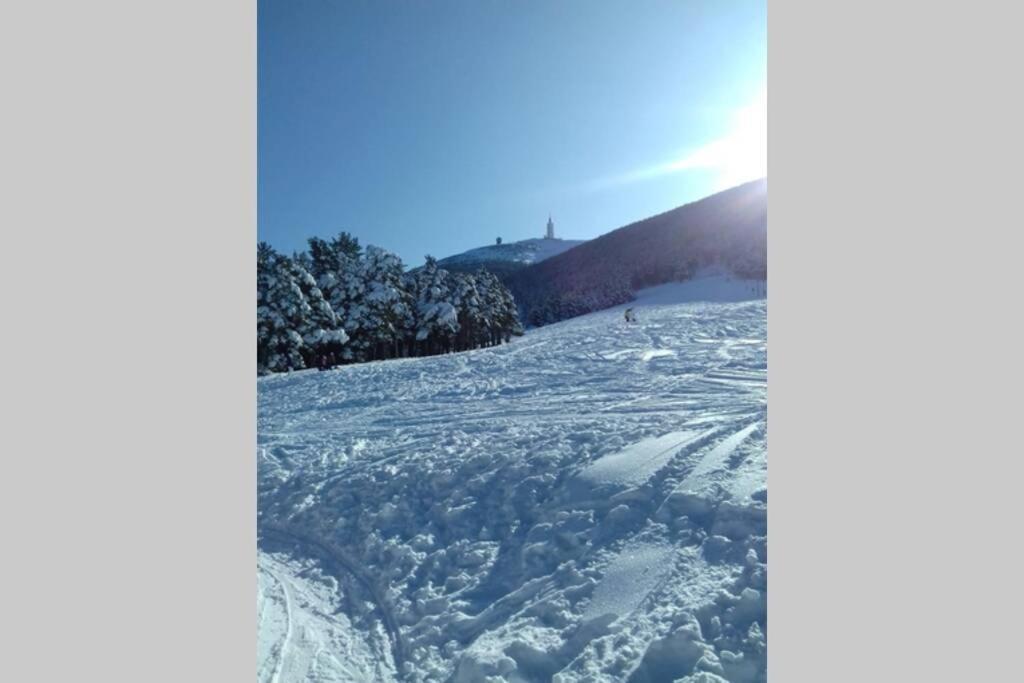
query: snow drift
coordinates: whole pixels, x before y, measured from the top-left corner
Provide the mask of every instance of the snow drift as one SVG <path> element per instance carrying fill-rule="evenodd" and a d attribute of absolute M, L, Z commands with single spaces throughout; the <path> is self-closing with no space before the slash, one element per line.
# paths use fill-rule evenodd
<path fill-rule="evenodd" d="M 452 355 L 349 366 L 328 372 L 305 371 L 258 380 L 259 558 L 259 676 L 261 681 L 648 682 L 764 681 L 766 653 L 766 302 L 644 304 L 640 296 L 639 323 L 625 324 L 620 309 L 595 313 L 530 332 L 510 345 Z M 647 301 L 664 302 L 668 294 L 655 292 Z"/>

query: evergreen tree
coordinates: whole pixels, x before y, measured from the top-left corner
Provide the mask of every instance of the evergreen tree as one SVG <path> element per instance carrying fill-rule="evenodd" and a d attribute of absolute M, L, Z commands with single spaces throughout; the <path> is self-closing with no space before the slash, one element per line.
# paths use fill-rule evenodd
<path fill-rule="evenodd" d="M 329 242 L 319 238 L 311 238 L 309 242 L 312 273 L 325 298 L 336 315 L 339 326 L 345 331 L 349 341 L 341 351 L 341 359 L 348 361 L 366 361 L 372 342 L 365 328 L 366 322 L 364 318 L 366 311 L 363 300 L 365 289 L 358 241 L 345 232 Z"/>
<path fill-rule="evenodd" d="M 476 274 L 450 274 L 428 255 L 425 266 L 407 274 L 398 256 L 372 245 L 363 250 L 353 236 L 343 233 L 329 241 L 318 238 L 309 239 L 309 250 L 287 257 L 262 242 L 257 249 L 257 369 L 259 374 L 289 371 L 317 365 L 329 354 L 354 362 L 414 355 L 427 355 L 499 344 L 522 332 L 513 295 L 493 273 L 482 269 Z"/>
<path fill-rule="evenodd" d="M 344 331 L 339 328 L 336 316 L 309 273 L 301 264 L 303 259 L 290 258 L 279 254 L 266 243 L 259 243 L 257 253 L 257 369 L 259 374 L 288 371 L 316 365 L 326 353 L 340 350 L 347 339 Z"/>
<path fill-rule="evenodd" d="M 524 331 L 519 318 L 518 309 L 512 292 L 494 276 L 490 275 L 493 285 L 498 291 L 498 306 L 496 323 L 504 342 L 510 342 L 512 336 L 522 336 Z"/>
<path fill-rule="evenodd" d="M 302 354 L 307 366 L 317 366 L 321 359 L 328 354 L 339 355 L 348 337 L 329 303 L 324 297 L 312 275 L 297 260 L 291 260 L 288 265 L 291 277 L 301 292 L 308 310 L 301 320 L 297 329 L 303 340 Z"/>
<path fill-rule="evenodd" d="M 257 250 L 257 371 L 259 375 L 270 373 L 271 340 L 275 333 L 274 322 L 269 305 L 269 295 L 271 283 L 272 261 L 274 254 L 273 248 L 265 242 L 259 242 Z"/>
<path fill-rule="evenodd" d="M 403 282 L 404 266 L 397 255 L 375 246 L 369 246 L 363 255 L 361 272 L 364 295 L 362 305 L 360 327 L 366 334 L 372 359 L 395 357 L 401 355 L 401 346 L 412 318 L 411 297 Z"/>
<path fill-rule="evenodd" d="M 448 272 L 438 266 L 436 259 L 428 255 L 425 264 L 417 274 L 416 281 L 414 322 L 416 331 L 415 335 L 421 356 L 450 351 L 452 340 L 459 328 L 458 313 L 451 302 L 452 296 L 450 289 Z"/>
<path fill-rule="evenodd" d="M 309 254 L 309 270 L 326 295 L 325 279 L 334 274 L 337 267 L 335 252 L 331 244 L 319 237 L 308 238 Z"/>
<path fill-rule="evenodd" d="M 307 252 L 294 252 L 291 258 L 293 262 L 308 272 L 311 271 L 312 263 L 310 256 Z"/>
<path fill-rule="evenodd" d="M 310 310 L 300 289 L 293 277 L 291 260 L 277 253 L 266 242 L 258 245 L 257 264 L 257 342 L 258 372 L 282 372 L 306 367 L 302 352 L 304 344 L 303 338 L 299 331 L 303 326 L 303 320 Z"/>
<path fill-rule="evenodd" d="M 337 254 L 346 256 L 353 259 L 359 259 L 362 253 L 362 249 L 359 244 L 358 239 L 346 232 L 341 232 L 337 237 L 332 240 L 331 245 L 334 250 Z"/>
<path fill-rule="evenodd" d="M 487 316 L 483 300 L 477 287 L 477 279 L 475 275 L 464 273 L 451 273 L 453 296 L 452 302 L 457 311 L 458 330 L 456 337 L 456 350 L 474 349 L 483 344 L 482 335 L 489 322 Z"/>
<path fill-rule="evenodd" d="M 484 269 L 480 269 L 476 274 L 477 288 L 481 294 L 486 322 L 486 345 L 494 345 L 510 341 L 512 335 L 521 335 L 523 331 L 518 315 L 518 311 L 512 294 L 495 275 Z"/>

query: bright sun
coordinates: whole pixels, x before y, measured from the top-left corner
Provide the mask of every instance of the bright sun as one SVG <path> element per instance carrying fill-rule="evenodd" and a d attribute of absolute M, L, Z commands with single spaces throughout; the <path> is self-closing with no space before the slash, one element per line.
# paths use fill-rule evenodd
<path fill-rule="evenodd" d="M 634 170 L 624 174 L 594 180 L 580 186 L 589 191 L 595 191 L 630 183 L 638 182 L 688 170 L 702 169 L 714 173 L 716 190 L 721 190 L 767 176 L 767 88 L 762 88 L 757 98 L 750 104 L 733 112 L 728 134 L 691 151 L 681 158 L 670 162 Z"/>
<path fill-rule="evenodd" d="M 729 135 L 711 142 L 668 166 L 671 172 L 698 168 L 712 169 L 718 172 L 718 184 L 720 188 L 726 188 L 767 175 L 767 92 L 763 89 L 756 101 L 736 112 L 732 129 Z"/>
<path fill-rule="evenodd" d="M 722 182 L 730 186 L 767 175 L 767 101 L 766 90 L 762 90 L 758 99 L 752 104 L 738 112 L 736 119 L 736 127 L 733 134 L 727 138 L 721 166 Z"/>

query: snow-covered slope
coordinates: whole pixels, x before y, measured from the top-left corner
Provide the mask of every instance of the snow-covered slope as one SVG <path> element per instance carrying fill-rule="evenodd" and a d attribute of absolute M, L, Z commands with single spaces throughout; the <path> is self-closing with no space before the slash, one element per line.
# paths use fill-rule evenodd
<path fill-rule="evenodd" d="M 624 303 L 640 288 L 695 277 L 700 270 L 713 267 L 723 268 L 739 277 L 765 279 L 767 271 L 767 179 L 761 179 L 735 187 L 611 231 L 546 260 L 499 274 L 515 298 L 522 320 L 530 326 L 540 326 Z"/>
<path fill-rule="evenodd" d="M 647 305 L 641 295 L 638 324 L 625 324 L 621 310 L 603 311 L 536 330 L 506 346 L 448 356 L 392 361 L 261 378 L 258 385 L 259 559 L 259 675 L 261 681 L 647 682 L 765 681 L 766 601 L 766 302 Z"/>
<path fill-rule="evenodd" d="M 630 307 L 699 302 L 738 302 L 764 299 L 766 292 L 766 282 L 762 280 L 747 280 L 713 271 L 709 271 L 701 276 L 682 282 L 672 282 L 643 289 L 637 291 L 633 302 L 617 306 L 616 310 Z"/>
<path fill-rule="evenodd" d="M 540 262 L 566 251 L 579 244 L 585 240 L 541 239 L 528 239 L 512 243 L 486 246 L 470 250 L 444 259 L 438 262 L 443 266 L 463 265 L 494 262 L 506 262 L 527 265 Z"/>

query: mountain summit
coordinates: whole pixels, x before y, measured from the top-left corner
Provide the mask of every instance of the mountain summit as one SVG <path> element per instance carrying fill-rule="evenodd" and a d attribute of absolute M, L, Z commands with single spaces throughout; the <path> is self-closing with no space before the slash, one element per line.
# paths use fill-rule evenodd
<path fill-rule="evenodd" d="M 496 263 L 507 267 L 524 266 L 535 264 L 562 253 L 584 242 L 584 240 L 567 240 L 555 238 L 534 238 L 511 243 L 491 245 L 477 248 L 440 260 L 439 265 L 448 269 L 461 270 L 466 268 L 475 269 L 482 265 L 486 267 Z"/>

